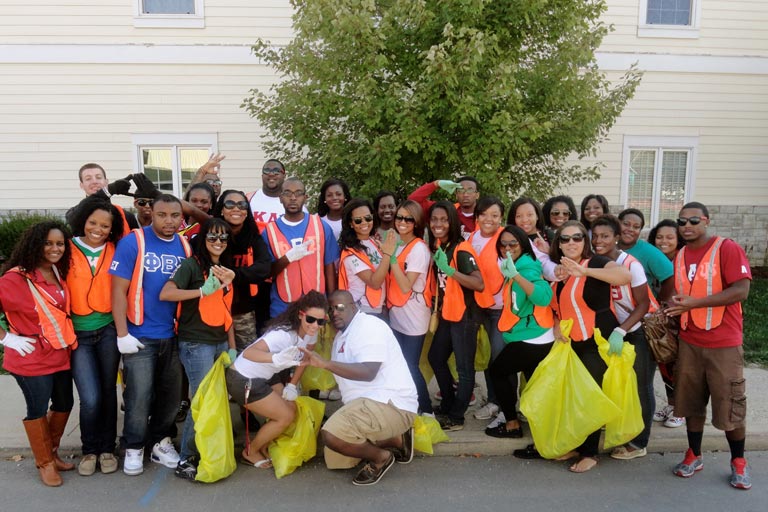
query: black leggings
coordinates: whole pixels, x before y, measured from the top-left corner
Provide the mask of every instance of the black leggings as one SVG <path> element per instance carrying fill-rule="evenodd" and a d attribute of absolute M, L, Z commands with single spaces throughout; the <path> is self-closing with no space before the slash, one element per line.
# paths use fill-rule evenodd
<path fill-rule="evenodd" d="M 580 342 L 572 342 L 571 345 L 573 349 L 587 369 L 590 374 L 600 387 L 602 387 L 603 376 L 608 367 L 599 354 L 594 338 L 590 338 Z M 601 429 L 598 429 L 587 437 L 583 444 L 576 449 L 580 456 L 585 457 L 593 457 L 597 456 L 599 449 L 599 442 L 601 434 Z"/>
<path fill-rule="evenodd" d="M 539 344 L 533 344 L 520 341 L 508 343 L 494 361 L 490 368 L 491 377 L 496 394 L 496 398 L 508 422 L 517 419 L 516 407 L 518 398 L 518 384 L 517 373 L 522 371 L 528 381 L 540 362 L 547 356 L 552 347 L 553 343 Z"/>

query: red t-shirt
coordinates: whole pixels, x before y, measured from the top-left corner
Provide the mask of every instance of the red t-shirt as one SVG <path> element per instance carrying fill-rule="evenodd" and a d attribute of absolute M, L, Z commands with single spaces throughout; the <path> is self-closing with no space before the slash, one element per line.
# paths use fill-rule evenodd
<path fill-rule="evenodd" d="M 684 341 L 694 345 L 706 348 L 723 348 L 743 345 L 743 319 L 741 303 L 736 303 L 726 306 L 722 322 L 719 326 L 708 331 L 698 328 L 692 321 L 688 322 L 687 329 L 680 331 L 680 338 Z M 737 281 L 746 278 L 751 280 L 752 278 L 749 262 L 743 249 L 733 240 L 725 239 L 720 247 L 720 258 L 721 274 L 723 281 L 722 287 L 725 289 Z M 717 238 L 713 236 L 703 247 L 692 250 L 687 246 L 685 250 L 685 258 L 686 274 L 689 278 L 694 275 L 698 264 Z"/>
<path fill-rule="evenodd" d="M 0 279 L 0 307 L 19 334 L 30 337 L 37 337 L 34 351 L 23 357 L 14 349 L 4 348 L 4 354 L 3 365 L 4 369 L 13 374 L 24 376 L 38 376 L 47 375 L 70 369 L 70 349 L 56 349 L 40 335 L 41 331 L 37 312 L 35 311 L 34 302 L 26 280 L 23 276 L 15 272 L 7 272 Z M 47 294 L 57 302 L 56 306 L 65 311 L 65 299 L 62 291 L 55 286 L 47 283 L 39 271 L 35 271 L 33 278 L 36 284 L 42 288 Z"/>
<path fill-rule="evenodd" d="M 433 182 L 428 182 L 411 193 L 407 198 L 420 204 L 426 217 L 429 208 L 436 202 L 429 199 L 429 196 L 437 190 L 438 186 Z M 470 235 L 475 231 L 476 224 L 474 214 L 470 215 L 465 215 L 462 211 L 458 204 L 456 207 L 460 224 L 462 238 L 467 241 Z"/>

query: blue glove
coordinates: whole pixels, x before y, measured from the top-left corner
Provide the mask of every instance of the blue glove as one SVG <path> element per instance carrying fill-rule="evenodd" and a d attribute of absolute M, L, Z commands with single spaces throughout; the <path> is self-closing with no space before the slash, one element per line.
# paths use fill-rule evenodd
<path fill-rule="evenodd" d="M 438 180 L 437 182 L 437 186 L 451 194 L 461 187 L 461 185 L 451 180 Z"/>
<path fill-rule="evenodd" d="M 506 257 L 503 261 L 500 267 L 501 272 L 505 278 L 512 279 L 519 274 L 519 271 L 517 270 L 511 255 L 509 252 Z"/>
<path fill-rule="evenodd" d="M 434 254 L 433 259 L 438 269 L 450 277 L 456 272 L 456 269 L 450 266 L 447 256 L 442 248 L 438 248 Z"/>
<path fill-rule="evenodd" d="M 616 327 L 608 338 L 609 346 L 608 355 L 621 355 L 623 349 L 624 339 L 625 334 L 626 336 L 626 331 L 625 331 L 619 327 Z"/>
<path fill-rule="evenodd" d="M 233 364 L 237 357 L 237 353 L 236 349 L 232 348 L 231 348 L 227 351 L 230 361 L 230 363 L 224 367 L 228 367 L 232 365 L 230 364 Z"/>

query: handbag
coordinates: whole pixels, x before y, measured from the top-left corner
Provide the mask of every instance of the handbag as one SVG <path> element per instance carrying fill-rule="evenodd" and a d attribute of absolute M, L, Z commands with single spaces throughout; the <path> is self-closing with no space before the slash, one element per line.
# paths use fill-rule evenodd
<path fill-rule="evenodd" d="M 438 298 L 437 293 L 434 298 L 433 306 L 433 310 L 431 314 L 429 323 L 428 328 L 428 333 L 434 334 L 438 328 L 439 320 L 439 314 L 437 310 L 438 308 Z"/>
<path fill-rule="evenodd" d="M 650 349 L 656 362 L 662 364 L 670 363 L 676 360 L 678 351 L 678 343 L 679 321 L 678 317 L 668 317 L 664 312 L 664 307 L 644 317 L 642 321 L 642 326 Z"/>

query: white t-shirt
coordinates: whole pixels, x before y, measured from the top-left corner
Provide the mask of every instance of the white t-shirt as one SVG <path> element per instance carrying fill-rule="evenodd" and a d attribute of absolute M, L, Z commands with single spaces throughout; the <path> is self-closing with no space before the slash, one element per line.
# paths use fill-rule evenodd
<path fill-rule="evenodd" d="M 327 216 L 322 216 L 321 219 L 325 221 L 330 227 L 334 235 L 334 239 L 338 241 L 339 239 L 342 228 L 342 219 L 334 220 L 329 219 Z"/>
<path fill-rule="evenodd" d="M 344 331 L 337 332 L 332 349 L 331 360 L 343 363 L 380 362 L 381 365 L 378 372 L 371 382 L 351 380 L 335 375 L 344 404 L 359 398 L 367 398 L 385 404 L 391 401 L 397 408 L 417 414 L 418 407 L 417 390 L 399 345 L 391 330 L 383 320 L 359 311 Z"/>
<path fill-rule="evenodd" d="M 631 288 L 647 284 L 647 278 L 643 266 L 639 261 L 633 261 L 630 265 L 629 269 L 631 274 L 631 282 L 629 286 L 611 286 L 611 291 L 612 299 L 615 305 L 615 312 L 619 323 L 623 323 L 630 315 L 634 308 L 633 300 L 631 294 Z M 616 263 L 622 266 L 629 255 L 621 250 Z M 627 332 L 633 332 L 640 328 L 641 324 L 637 322 Z M 629 290 L 630 296 L 626 295 L 623 290 Z"/>
<path fill-rule="evenodd" d="M 250 200 L 250 204 L 253 215 L 256 222 L 265 224 L 270 222 L 275 221 L 285 213 L 284 207 L 280 201 L 279 197 L 271 197 L 264 194 L 263 189 L 258 189 Z"/>
<path fill-rule="evenodd" d="M 391 328 L 401 333 L 408 335 L 416 336 L 425 334 L 428 329 L 431 312 L 424 299 L 423 292 L 425 288 L 427 275 L 430 269 L 432 259 L 428 246 L 422 241 L 417 240 L 406 258 L 405 267 L 405 273 L 416 272 L 420 274 L 414 282 L 411 295 L 406 303 L 400 307 L 392 307 L 389 311 L 389 317 Z M 396 255 L 401 254 L 406 246 L 399 246 Z M 397 286 L 397 282 L 392 281 L 392 286 Z"/>
<path fill-rule="evenodd" d="M 355 255 L 351 255 L 345 258 L 343 262 L 347 273 L 349 286 L 348 290 L 361 311 L 369 313 L 380 313 L 385 302 L 386 298 L 385 282 L 381 286 L 381 304 L 376 308 L 372 308 L 365 295 L 365 283 L 357 274 L 365 270 L 369 270 L 373 271 L 381 264 L 382 256 L 375 244 L 371 239 L 361 241 L 374 269 L 371 269 L 368 265 Z"/>
<path fill-rule="evenodd" d="M 273 363 L 258 363 L 244 357 L 245 352 L 249 350 L 251 346 L 262 339 L 267 345 L 270 353 L 274 354 L 292 346 L 305 347 L 309 344 L 313 344 L 316 339 L 299 338 L 295 331 L 288 331 L 277 329 L 267 332 L 255 342 L 247 347 L 235 360 L 234 366 L 239 373 L 247 378 L 262 378 L 267 380 L 280 371 Z"/>

